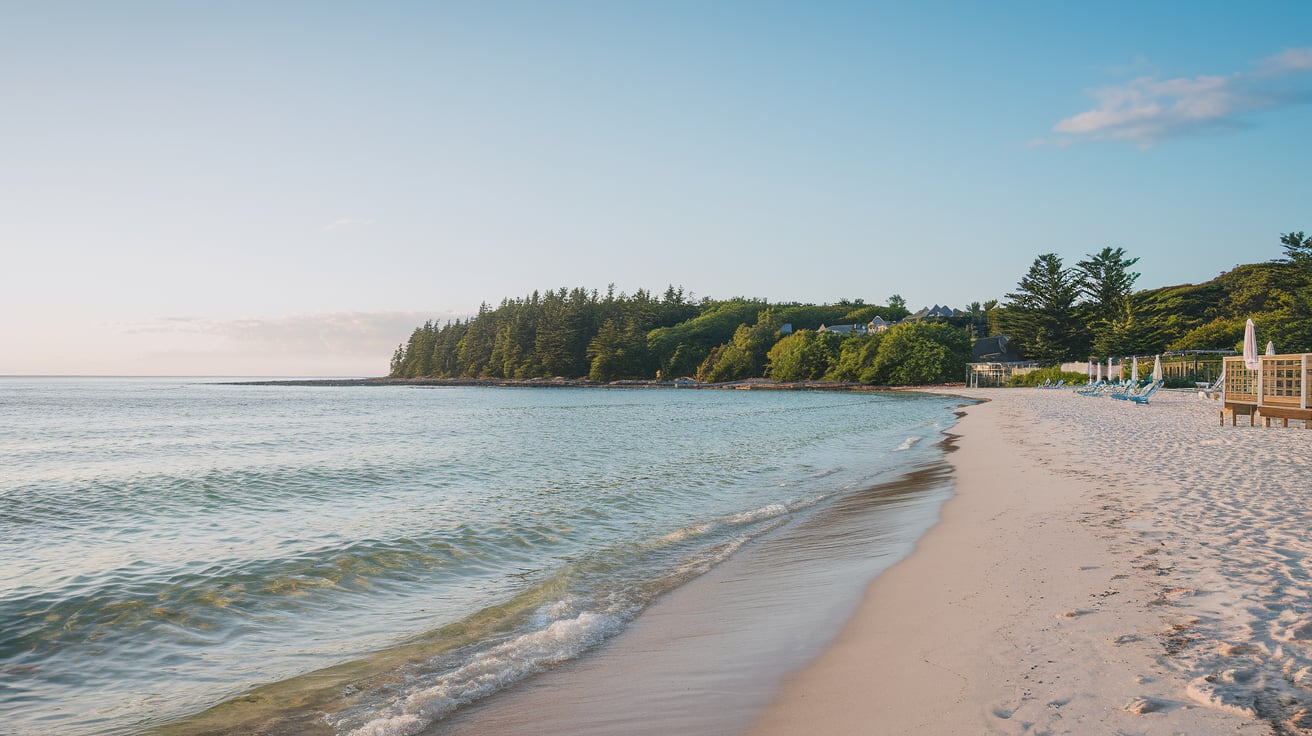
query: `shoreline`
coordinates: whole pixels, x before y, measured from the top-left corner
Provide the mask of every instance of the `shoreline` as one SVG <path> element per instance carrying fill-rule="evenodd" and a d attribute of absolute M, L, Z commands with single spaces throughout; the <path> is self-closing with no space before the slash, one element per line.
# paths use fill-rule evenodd
<path fill-rule="evenodd" d="M 420 736 L 540 736 L 547 734 L 586 736 L 742 733 L 774 696 L 788 674 L 812 660 L 842 627 L 858 605 L 865 582 L 908 554 L 919 535 L 936 522 L 939 509 L 950 492 L 951 468 L 941 457 L 865 489 L 847 495 L 753 542 L 725 561 L 656 600 L 623 633 L 596 650 L 468 706 L 420 731 Z"/>
<path fill-rule="evenodd" d="M 367 387 L 390 386 L 441 387 L 513 387 L 628 389 L 775 390 L 798 390 L 872 392 L 919 392 L 921 387 L 896 387 L 825 381 L 780 382 L 762 378 L 756 378 L 720 383 L 702 383 L 689 380 L 664 381 L 635 379 L 600 382 L 587 379 L 546 378 L 518 379 L 480 378 L 401 378 L 377 377 L 345 379 L 290 379 L 218 382 L 213 385 L 308 387 Z M 943 388 L 964 387 L 965 383 L 950 383 L 937 386 Z"/>
<path fill-rule="evenodd" d="M 1054 733 L 1229 734 L 1307 733 L 1299 705 L 1263 710 L 1251 662 L 1214 663 L 1208 652 L 1253 653 L 1260 644 L 1217 641 L 1196 601 L 1205 591 L 1198 581 L 1178 575 L 1176 549 L 1189 531 L 1174 526 L 1157 508 L 1186 507 L 1193 488 L 1172 472 L 1182 463 L 1207 465 L 1207 453 L 1188 450 L 1190 437 L 1178 438 L 1182 455 L 1138 464 L 1134 441 L 1152 443 L 1155 419 L 1170 413 L 1179 424 L 1211 428 L 1213 406 L 1187 394 L 1154 401 L 1151 407 L 1116 406 L 1122 402 L 1028 389 L 963 392 L 996 400 L 969 406 L 955 429 L 956 449 L 947 457 L 958 477 L 954 494 L 941 508 L 941 521 L 920 538 L 913 553 L 870 583 L 856 613 L 820 656 L 792 676 L 748 732 L 754 736 L 801 733 L 860 734 Z M 1106 428 L 1093 442 L 1078 443 L 1090 426 Z M 1242 442 L 1250 438 L 1220 433 L 1219 441 Z M 1285 702 L 1301 697 L 1285 690 Z M 1234 595 L 1220 584 L 1217 595 Z M 1274 432 L 1261 439 L 1279 443 Z"/>

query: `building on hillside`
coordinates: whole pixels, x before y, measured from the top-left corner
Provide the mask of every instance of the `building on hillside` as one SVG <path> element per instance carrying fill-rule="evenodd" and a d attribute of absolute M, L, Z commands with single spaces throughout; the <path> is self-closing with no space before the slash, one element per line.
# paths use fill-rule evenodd
<path fill-rule="evenodd" d="M 936 304 L 932 307 L 925 307 L 909 316 L 907 320 L 918 320 L 938 318 L 950 318 L 964 315 L 965 313 L 947 306 L 943 306 Z"/>
<path fill-rule="evenodd" d="M 862 324 L 835 325 L 831 326 L 821 325 L 816 332 L 830 332 L 845 335 L 855 334 L 860 335 L 885 332 L 895 323 L 889 322 L 876 315 L 869 323 Z"/>
<path fill-rule="evenodd" d="M 785 336 L 789 335 L 793 333 L 793 327 L 791 323 L 785 323 L 780 327 L 779 332 L 780 336 Z"/>
<path fill-rule="evenodd" d="M 1003 335 L 997 335 L 989 338 L 976 338 L 972 344 L 972 355 L 976 361 L 983 362 L 1019 363 L 1025 361 L 1015 350 L 1007 336 Z"/>
<path fill-rule="evenodd" d="M 967 385 L 972 387 L 1005 385 L 1013 375 L 1020 375 L 1039 368 L 1038 362 L 1024 360 L 1015 350 L 1006 335 L 998 335 L 992 337 L 975 339 L 972 345 L 972 354 L 975 362 L 968 364 Z"/>
<path fill-rule="evenodd" d="M 855 334 L 862 335 L 867 333 L 867 325 L 853 324 L 827 326 L 823 324 L 818 328 L 817 332 L 829 332 L 842 335 L 846 335 Z"/>

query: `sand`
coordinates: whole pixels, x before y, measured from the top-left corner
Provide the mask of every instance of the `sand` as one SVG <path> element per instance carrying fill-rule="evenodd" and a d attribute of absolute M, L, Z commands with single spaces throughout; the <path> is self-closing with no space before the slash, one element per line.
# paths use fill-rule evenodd
<path fill-rule="evenodd" d="M 1312 734 L 1312 582 L 1309 578 L 1312 520 L 1308 460 L 1312 434 L 1302 428 L 1218 427 L 1217 405 L 1190 392 L 1159 392 L 1147 407 L 1059 390 L 995 389 L 960 392 L 993 400 L 966 410 L 950 460 L 957 471 L 956 493 L 913 554 L 875 579 L 848 625 L 818 659 L 791 677 L 751 730 L 752 734 L 1047 734 Z"/>

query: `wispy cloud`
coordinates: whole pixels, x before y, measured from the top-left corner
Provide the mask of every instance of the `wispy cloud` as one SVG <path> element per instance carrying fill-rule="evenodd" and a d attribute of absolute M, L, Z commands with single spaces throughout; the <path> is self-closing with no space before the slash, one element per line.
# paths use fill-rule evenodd
<path fill-rule="evenodd" d="M 1312 103 L 1312 47 L 1286 50 L 1256 63 L 1252 70 L 1217 76 L 1210 75 L 1161 79 L 1156 76 L 1139 77 L 1124 84 L 1096 89 L 1093 94 L 1100 104 L 1095 108 L 1061 120 L 1052 129 L 1059 137 L 1032 141 L 1038 145 L 1065 145 L 1082 140 L 1108 140 L 1129 142 L 1142 148 L 1149 148 L 1167 140 L 1192 135 L 1229 132 L 1252 126 L 1246 117 L 1251 113 Z"/>
<path fill-rule="evenodd" d="M 331 223 L 324 228 L 326 231 L 330 231 L 350 226 L 367 226 L 375 223 L 374 219 L 341 218 Z"/>

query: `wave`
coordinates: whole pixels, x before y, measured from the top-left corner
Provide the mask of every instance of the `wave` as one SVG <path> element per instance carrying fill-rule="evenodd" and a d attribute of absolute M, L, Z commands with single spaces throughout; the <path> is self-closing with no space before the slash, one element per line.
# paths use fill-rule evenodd
<path fill-rule="evenodd" d="M 576 657 L 620 631 L 624 624 L 624 617 L 606 613 L 582 612 L 571 617 L 556 619 L 542 628 L 521 634 L 478 655 L 452 672 L 439 677 L 436 683 L 419 688 L 385 709 L 370 721 L 347 732 L 349 736 L 411 736 L 459 707 L 496 692 L 524 678 Z"/>
<path fill-rule="evenodd" d="M 893 450 L 894 452 L 908 450 L 918 442 L 924 438 L 920 436 L 913 436 L 906 439 Z"/>

